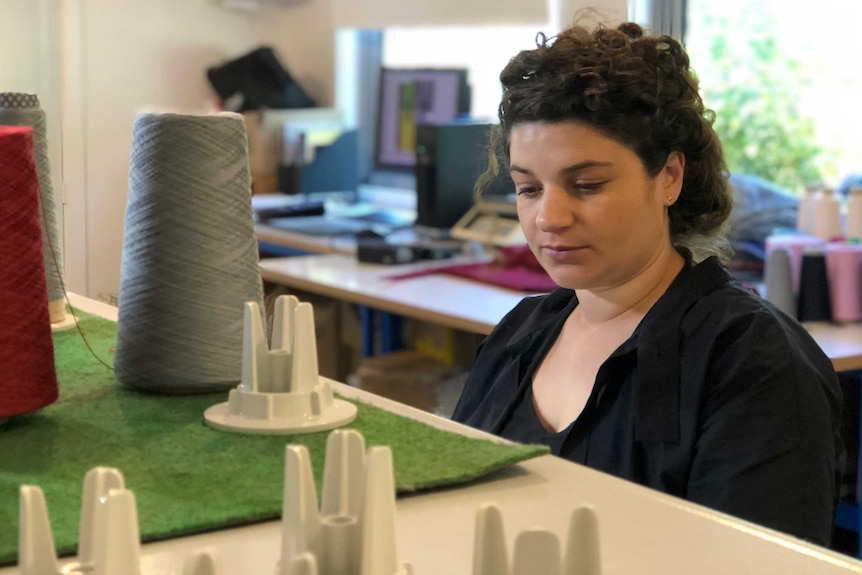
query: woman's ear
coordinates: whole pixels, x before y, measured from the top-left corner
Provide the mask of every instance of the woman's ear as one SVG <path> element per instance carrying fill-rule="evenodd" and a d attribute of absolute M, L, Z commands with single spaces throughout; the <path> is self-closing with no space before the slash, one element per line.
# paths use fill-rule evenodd
<path fill-rule="evenodd" d="M 667 200 L 669 205 L 675 203 L 681 191 L 684 176 L 685 162 L 685 157 L 683 153 L 678 151 L 672 151 L 668 156 L 666 163 L 659 174 L 659 183 L 663 191 L 663 195 Z"/>

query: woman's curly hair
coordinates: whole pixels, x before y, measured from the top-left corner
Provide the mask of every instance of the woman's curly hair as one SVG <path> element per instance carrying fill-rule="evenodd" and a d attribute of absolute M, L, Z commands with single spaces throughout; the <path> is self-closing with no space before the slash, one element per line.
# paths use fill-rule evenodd
<path fill-rule="evenodd" d="M 499 173 L 501 163 L 508 170 L 510 134 L 513 127 L 523 123 L 571 121 L 582 122 L 631 149 L 638 155 L 649 175 L 654 176 L 660 172 L 671 152 L 678 151 L 685 155 L 685 170 L 681 194 L 669 210 L 671 241 L 677 249 L 698 260 L 714 253 L 725 259 L 731 251 L 721 232 L 732 208 L 732 196 L 727 183 L 727 171 L 719 139 L 712 127 L 714 112 L 706 110 L 698 91 L 698 81 L 689 66 L 689 58 L 679 42 L 668 36 L 649 37 L 638 24 L 624 23 L 615 29 L 572 27 L 550 39 L 539 33 L 536 49 L 523 51 L 511 59 L 500 75 L 503 93 L 498 112 L 500 123 L 491 132 L 488 170 L 477 184 L 477 193 Z"/>

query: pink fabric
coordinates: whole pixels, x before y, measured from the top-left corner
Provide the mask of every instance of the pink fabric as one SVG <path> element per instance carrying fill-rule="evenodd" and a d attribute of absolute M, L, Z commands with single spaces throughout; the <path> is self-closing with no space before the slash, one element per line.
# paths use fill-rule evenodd
<path fill-rule="evenodd" d="M 398 280 L 424 276 L 441 273 L 462 277 L 480 282 L 526 292 L 548 292 L 557 287 L 555 283 L 541 266 L 527 246 L 501 248 L 497 262 L 470 264 L 460 264 L 423 270 L 391 276 L 390 279 Z"/>

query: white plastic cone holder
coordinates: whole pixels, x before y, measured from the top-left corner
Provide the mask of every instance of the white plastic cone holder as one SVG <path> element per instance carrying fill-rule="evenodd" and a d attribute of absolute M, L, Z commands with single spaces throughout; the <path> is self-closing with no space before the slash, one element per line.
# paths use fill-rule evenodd
<path fill-rule="evenodd" d="M 76 560 L 66 565 L 62 570 L 58 567 L 57 556 L 46 503 L 42 490 L 37 486 L 24 486 L 20 487 L 19 556 L 20 575 L 58 575 L 62 573 L 87 573 L 93 575 L 112 575 L 116 573 L 140 575 L 140 545 L 136 501 L 133 493 L 125 488 L 122 474 L 114 468 L 97 467 L 88 472 L 84 481 L 78 552 Z"/>
<path fill-rule="evenodd" d="M 586 507 L 577 508 L 571 515 L 565 549 L 562 555 L 560 541 L 554 533 L 537 527 L 523 531 L 515 539 L 513 556 L 510 569 L 501 512 L 493 503 L 486 503 L 477 510 L 474 542 L 473 575 L 532 575 L 538 573 L 545 575 L 601 575 L 600 548 L 597 516 L 592 508 Z"/>
<path fill-rule="evenodd" d="M 19 554 L 18 559 L 20 575 L 140 575 L 140 538 L 136 500 L 132 491 L 125 489 L 123 476 L 118 469 L 103 467 L 90 469 L 84 479 L 77 558 L 60 569 L 44 494 L 39 486 L 23 485 L 19 491 Z M 222 575 L 221 563 L 214 551 L 207 550 L 195 554 L 187 560 L 182 571 L 182 575 Z"/>
<path fill-rule="evenodd" d="M 53 575 L 59 572 L 57 561 L 57 556 L 45 500 L 42 490 L 38 486 L 25 486 L 20 487 L 19 496 L 19 568 L 22 575 Z"/>
<path fill-rule="evenodd" d="M 194 554 L 186 561 L 183 568 L 182 575 L 222 575 L 223 572 L 221 562 L 216 552 L 208 549 Z"/>
<path fill-rule="evenodd" d="M 54 301 L 49 301 L 48 305 L 51 328 L 52 332 L 59 332 L 69 330 L 77 325 L 77 320 L 74 314 L 66 313 L 65 307 L 66 303 L 66 298 L 62 298 Z"/>
<path fill-rule="evenodd" d="M 280 296 L 276 301 L 273 323 L 271 350 L 267 344 L 263 329 L 259 306 L 253 302 L 245 303 L 243 350 L 242 381 L 238 387 L 230 391 L 228 402 L 211 406 L 204 414 L 207 424 L 217 429 L 252 434 L 289 434 L 329 430 L 349 423 L 356 417 L 357 409 L 354 404 L 334 398 L 329 380 L 319 377 L 313 311 L 310 303 L 300 303 L 295 296 Z"/>
<path fill-rule="evenodd" d="M 395 491 L 391 450 L 385 446 L 372 447 L 366 453 L 364 439 L 356 430 L 336 430 L 328 436 L 320 509 L 317 503 L 317 496 L 308 451 L 305 446 L 288 445 L 286 449 L 284 494 L 282 516 L 282 542 L 281 559 L 277 572 L 281 575 L 411 575 L 410 564 L 398 564 L 395 537 Z"/>
<path fill-rule="evenodd" d="M 51 327 L 52 333 L 67 331 L 73 328 L 77 325 L 77 321 L 75 317 L 70 314 L 66 314 L 65 318 L 58 322 L 51 323 Z"/>
<path fill-rule="evenodd" d="M 320 575 L 317 566 L 317 562 L 315 557 L 312 553 L 304 552 L 296 557 L 292 560 L 288 570 L 287 575 Z"/>

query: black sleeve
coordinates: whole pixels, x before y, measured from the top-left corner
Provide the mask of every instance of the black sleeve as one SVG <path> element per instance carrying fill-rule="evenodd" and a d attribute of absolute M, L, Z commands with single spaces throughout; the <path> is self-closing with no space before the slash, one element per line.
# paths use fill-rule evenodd
<path fill-rule="evenodd" d="M 452 414 L 451 419 L 457 422 L 468 424 L 468 421 L 480 402 L 485 392 L 490 386 L 490 381 L 482 371 L 476 369 L 475 361 L 472 369 L 468 375 L 461 393 Z M 477 360 L 481 356 L 484 345 L 488 342 L 488 337 L 478 346 L 477 355 Z"/>
<path fill-rule="evenodd" d="M 687 499 L 819 544 L 828 545 L 831 539 L 837 495 L 837 478 L 843 453 L 839 432 L 841 397 L 837 379 L 830 362 L 817 345 L 800 326 L 779 321 L 770 313 L 763 311 L 737 320 L 718 336 L 711 356 L 700 416 L 700 433 L 690 475 Z"/>

